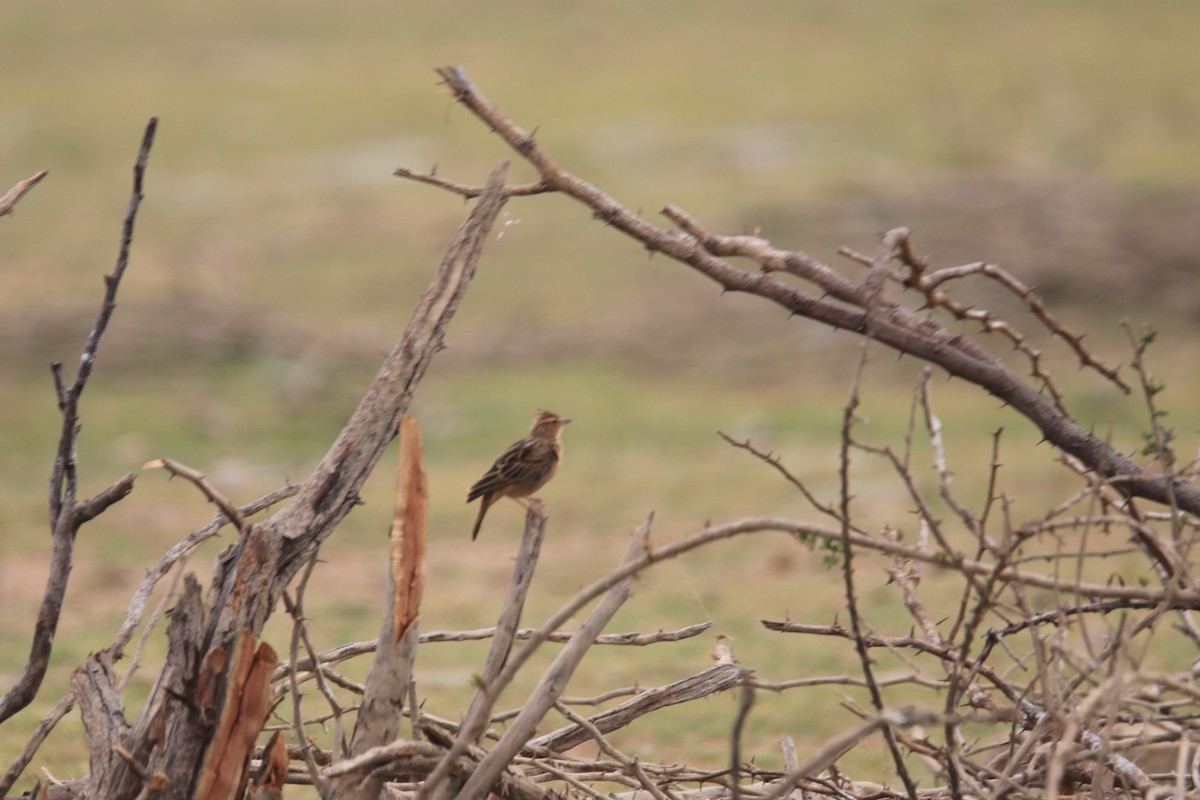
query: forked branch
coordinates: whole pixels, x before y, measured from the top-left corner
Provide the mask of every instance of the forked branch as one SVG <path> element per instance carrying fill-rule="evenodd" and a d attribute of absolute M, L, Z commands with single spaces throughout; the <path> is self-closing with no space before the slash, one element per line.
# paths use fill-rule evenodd
<path fill-rule="evenodd" d="M 910 354 L 980 387 L 1031 420 L 1052 444 L 1075 457 L 1127 495 L 1140 496 L 1200 515 L 1200 487 L 1171 473 L 1155 474 L 1090 432 L 1061 408 L 1058 402 L 1016 374 L 999 359 L 962 334 L 948 329 L 930 315 L 920 314 L 892 300 L 882 293 L 877 269 L 864 281 L 855 281 L 803 252 L 779 250 L 759 236 L 726 237 L 711 233 L 681 209 L 670 205 L 662 212 L 680 227 L 677 232 L 661 228 L 626 208 L 601 189 L 561 168 L 529 133 L 510 119 L 483 95 L 460 68 L 444 68 L 437 71 L 456 98 L 540 172 L 540 185 L 562 192 L 589 207 L 596 218 L 641 242 L 650 251 L 663 253 L 690 266 L 729 291 L 752 293 L 806 318 L 869 337 L 901 353 Z M 886 261 L 912 253 L 906 233 L 891 232 L 886 239 L 896 246 L 888 251 Z M 813 285 L 811 294 L 776 276 L 780 271 Z M 725 257 L 751 258 L 759 268 L 749 271 L 733 266 Z M 1083 361 L 1111 378 L 1116 373 L 1089 356 Z M 477 190 L 448 182 L 438 182 L 441 187 L 467 195 Z"/>
<path fill-rule="evenodd" d="M 61 363 L 51 365 L 62 422 L 59 444 L 50 480 L 49 521 L 54 542 L 49 575 L 36 622 L 28 661 L 17 683 L 0 699 L 0 723 L 9 718 L 32 702 L 45 676 L 72 566 L 75 539 L 81 526 L 129 494 L 133 487 L 134 476 L 127 474 L 92 498 L 77 501 L 76 445 L 79 429 L 79 401 L 93 370 L 99 345 L 114 310 L 117 291 L 129 260 L 135 222 L 143 195 L 143 180 L 157 125 L 157 118 L 151 118 L 144 131 L 134 170 L 132 193 L 124 220 L 116 264 L 111 274 L 105 276 L 105 292 L 98 315 L 84 345 L 75 379 L 69 387 L 64 383 Z M 19 184 L 0 200 L 0 215 L 11 212 L 13 205 L 47 173 L 43 172 Z"/>

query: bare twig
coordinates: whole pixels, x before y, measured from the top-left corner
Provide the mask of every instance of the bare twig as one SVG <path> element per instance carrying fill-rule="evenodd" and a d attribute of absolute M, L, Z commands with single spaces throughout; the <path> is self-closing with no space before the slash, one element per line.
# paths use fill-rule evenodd
<path fill-rule="evenodd" d="M 910 277 L 904 279 L 904 284 L 925 294 L 930 306 L 943 306 L 960 319 L 973 319 L 981 322 L 985 331 L 997 330 L 1009 338 L 1015 346 L 1027 353 L 1034 365 L 1034 375 L 1039 374 L 1036 369 L 1039 353 L 1028 349 L 1023 338 L 1011 326 L 998 320 L 986 310 L 968 307 L 954 302 L 944 292 L 935 290 L 944 282 L 972 275 L 982 275 L 1001 285 L 1024 303 L 1049 332 L 1067 342 L 1083 366 L 1093 368 L 1128 395 L 1130 388 L 1120 377 L 1117 369 L 1103 364 L 1083 346 L 1083 336 L 1073 332 L 1060 323 L 1048 310 L 1034 291 L 1010 273 L 992 263 L 975 263 L 957 267 L 944 268 L 922 276 L 912 255 L 900 259 L 913 269 Z M 904 249 L 911 253 L 910 246 L 906 239 Z"/>
<path fill-rule="evenodd" d="M 436 169 L 424 174 L 404 167 L 398 167 L 392 172 L 395 176 L 435 186 L 458 194 L 467 199 L 477 197 L 483 192 L 483 187 L 464 184 L 444 178 L 436 174 Z M 503 189 L 506 197 L 534 195 L 552 191 L 548 184 L 540 181 L 535 183 L 508 186 Z"/>
<path fill-rule="evenodd" d="M 76 378 L 68 389 L 62 378 L 60 363 L 52 366 L 62 423 L 57 453 L 51 475 L 49 495 L 49 519 L 54 541 L 50 571 L 35 625 L 29 658 L 20 678 L 0 700 L 0 723 L 9 718 L 32 702 L 45 676 L 71 570 L 75 537 L 83 524 L 129 494 L 135 480 L 128 474 L 94 497 L 77 501 L 76 443 L 79 430 L 79 401 L 93 370 L 100 341 L 114 311 L 117 291 L 128 263 L 137 213 L 142 199 L 143 180 L 157 125 L 157 118 L 151 118 L 146 126 L 134 168 L 133 187 L 123 226 L 116 264 L 111 274 L 105 276 L 106 289 L 98 315 L 85 341 Z M 12 202 L 16 201 L 33 184 L 28 184 Z"/>
<path fill-rule="evenodd" d="M 769 452 L 765 452 L 755 447 L 750 440 L 739 441 L 719 429 L 716 434 L 735 448 L 745 450 L 774 468 L 783 478 L 800 491 L 811 506 L 822 513 L 840 522 L 839 510 L 834 506 L 823 503 L 785 466 L 780 458 Z"/>
<path fill-rule="evenodd" d="M 480 763 L 458 794 L 459 800 L 479 800 L 486 795 L 511 760 L 531 738 L 537 725 L 561 694 L 572 674 L 587 652 L 595 638 L 632 593 L 632 574 L 611 587 L 601 601 L 592 611 L 571 640 L 559 653 L 529 695 L 521 713 L 510 724 L 496 745 Z M 622 561 L 623 568 L 638 563 L 649 542 L 651 518 L 633 535 Z"/>
<path fill-rule="evenodd" d="M 870 635 L 856 636 L 854 632 L 840 625 L 818 625 L 789 622 L 781 622 L 762 620 L 762 625 L 769 630 L 780 632 L 795 633 L 838 637 L 854 642 L 861 641 L 866 648 L 887 648 L 893 650 L 903 650 L 907 649 L 931 654 L 944 661 L 952 662 L 957 652 L 951 644 L 935 644 L 922 638 L 910 636 L 896 637 L 886 637 Z M 968 667 L 978 666 L 979 673 L 1015 703 L 1024 702 L 1021 693 L 997 671 L 976 660 L 969 660 L 965 662 Z"/>
<path fill-rule="evenodd" d="M 680 641 L 695 637 L 711 628 L 713 622 L 707 621 L 675 630 L 650 633 L 629 632 L 599 635 L 594 643 L 600 645 L 641 647 L 659 643 Z M 421 634 L 418 641 L 422 644 L 473 641 L 492 638 L 495 634 L 496 627 L 462 631 L 433 631 Z M 374 652 L 378 644 L 378 640 L 349 643 L 321 653 L 319 657 L 321 664 L 334 664 L 365 654 Z M 546 635 L 545 641 L 553 643 L 566 643 L 573 636 L 571 632 L 556 631 Z M 516 631 L 513 638 L 526 641 L 536 635 L 538 630 L 525 628 Z M 312 661 L 302 659 L 297 668 L 301 671 L 311 671 L 313 667 Z M 278 681 L 288 664 L 282 664 L 279 672 L 275 677 Z"/>
<path fill-rule="evenodd" d="M 862 678 L 845 675 L 799 678 L 781 681 L 767 681 L 757 678 L 751 680 L 755 688 L 768 691 L 781 692 L 796 688 L 839 685 L 866 688 L 866 682 Z M 876 676 L 876 682 L 880 687 L 884 687 L 908 684 L 922 686 L 935 689 L 945 689 L 945 680 L 936 680 L 905 672 L 905 673 L 884 677 Z"/>
<path fill-rule="evenodd" d="M 738 708 L 731 733 L 730 754 L 730 787 L 732 800 L 741 800 L 741 754 L 743 730 L 754 702 L 754 686 L 748 681 L 742 679 Z"/>
<path fill-rule="evenodd" d="M 588 723 L 602 733 L 609 733 L 627 726 L 637 719 L 662 708 L 710 696 L 733 687 L 743 678 L 743 672 L 731 661 L 722 661 L 700 672 L 665 686 L 644 690 L 628 701 L 589 718 Z M 578 725 L 570 725 L 530 740 L 530 745 L 556 752 L 564 752 L 586 741 L 591 732 Z"/>
<path fill-rule="evenodd" d="M 323 779 L 313 754 L 313 747 L 305 733 L 302 708 L 302 698 L 299 690 L 297 673 L 294 666 L 289 670 L 289 679 L 292 698 L 293 714 L 292 726 L 297 738 L 297 746 L 301 748 L 311 781 L 323 799 L 329 796 L 328 786 Z M 293 625 L 290 648 L 291 658 L 290 665 L 296 665 L 305 622 L 302 605 L 305 587 L 316 563 L 316 558 L 310 560 L 301 575 L 296 588 L 296 597 L 294 601 L 286 594 L 287 609 L 293 618 Z M 333 714 L 341 733 L 340 710 L 335 707 Z M 341 736 L 335 737 L 336 746 L 340 749 L 343 741 Z"/>
<path fill-rule="evenodd" d="M 881 716 L 869 719 L 857 728 L 834 739 L 818 752 L 812 755 L 795 770 L 790 772 L 767 792 L 761 795 L 761 800 L 781 800 L 789 794 L 802 779 L 820 774 L 830 767 L 843 755 L 863 740 L 880 730 L 916 724 L 926 724 L 936 719 L 928 714 L 905 709 L 890 709 Z"/>
<path fill-rule="evenodd" d="M 479 686 L 467 710 L 466 718 L 479 720 L 480 724 L 473 730 L 467 732 L 478 743 L 486 727 L 487 718 L 482 712 L 481 706 L 491 704 L 488 699 L 488 687 L 499 678 L 509 657 L 523 610 L 526 597 L 532 582 L 546 528 L 546 519 L 541 502 L 535 500 L 529 504 L 524 532 L 508 588 L 479 681 Z"/>
<path fill-rule="evenodd" d="M 853 574 L 853 549 L 849 521 L 851 516 L 850 465 L 850 454 L 856 409 L 859 403 L 859 384 L 867 356 L 864 350 L 843 415 L 842 438 L 839 473 L 840 487 L 840 516 L 842 521 L 841 556 L 843 584 L 853 636 L 863 675 L 876 713 L 882 715 L 885 709 L 881 691 L 875 679 L 873 666 L 864 638 Z M 910 800 L 916 800 L 916 788 L 895 739 L 895 734 L 891 727 L 885 724 L 882 730 L 892 756 L 897 773 L 904 785 Z M 881 264 L 886 265 L 886 255 L 882 247 L 873 272 Z M 872 302 L 873 307 L 882 302 L 881 289 Z M 889 252 L 894 245 L 889 244 L 887 248 Z"/>
<path fill-rule="evenodd" d="M 69 690 L 49 714 L 39 722 L 18 758 L 12 763 L 0 779 L 0 797 L 6 797 L 14 784 L 20 777 L 37 752 L 42 744 L 57 724 L 74 707 L 74 696 Z"/>
<path fill-rule="evenodd" d="M 671 800 L 669 794 L 661 789 L 649 778 L 637 759 L 630 757 L 616 749 L 604 736 L 602 732 L 588 720 L 576 714 L 560 702 L 555 702 L 555 708 L 571 722 L 587 732 L 603 753 L 623 765 L 632 779 L 633 778 L 657 800 Z"/>
<path fill-rule="evenodd" d="M 238 509 L 213 486 L 202 472 L 169 458 L 158 458 L 143 464 L 143 469 L 165 469 L 172 476 L 179 476 L 194 484 L 205 496 L 207 500 L 217 506 L 222 515 L 232 523 L 241 535 L 246 535 L 246 525 Z"/>
<path fill-rule="evenodd" d="M 15 206 L 28 192 L 48 175 L 49 170 L 42 170 L 29 178 L 18 182 L 6 193 L 0 199 L 0 217 L 12 214 Z"/>
<path fill-rule="evenodd" d="M 149 617 L 130 659 L 130 663 L 117 688 L 118 693 L 122 695 L 139 666 L 146 646 L 159 620 L 163 617 L 174 600 L 176 590 L 182 577 L 182 569 L 176 571 L 171 583 Z"/>

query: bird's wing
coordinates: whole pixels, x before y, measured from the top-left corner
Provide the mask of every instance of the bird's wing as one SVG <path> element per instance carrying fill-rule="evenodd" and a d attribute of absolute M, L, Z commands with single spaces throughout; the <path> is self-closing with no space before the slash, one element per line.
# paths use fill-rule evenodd
<path fill-rule="evenodd" d="M 526 438 L 515 443 L 505 450 L 483 477 L 472 486 L 468 495 L 467 502 L 472 502 L 476 498 L 515 486 L 538 484 L 555 465 L 558 458 L 552 443 L 532 438 Z"/>

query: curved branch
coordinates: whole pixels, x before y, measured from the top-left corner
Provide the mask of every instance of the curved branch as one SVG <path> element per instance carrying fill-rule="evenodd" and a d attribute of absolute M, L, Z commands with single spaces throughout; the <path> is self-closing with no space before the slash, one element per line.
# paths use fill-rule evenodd
<path fill-rule="evenodd" d="M 1088 431 L 998 359 L 962 335 L 953 333 L 936 321 L 882 297 L 873 284 L 855 282 L 803 253 L 777 250 L 759 236 L 721 237 L 710 234 L 678 208 L 669 205 L 663 212 L 683 229 L 679 233 L 660 228 L 628 209 L 600 189 L 559 167 L 527 131 L 518 126 L 482 95 L 460 68 L 442 68 L 437 71 L 456 98 L 540 172 L 542 182 L 591 208 L 594 216 L 644 244 L 649 250 L 662 252 L 704 274 L 727 290 L 755 294 L 803 317 L 863 335 L 935 365 L 986 390 L 1033 422 L 1050 443 L 1079 459 L 1127 495 L 1138 496 L 1200 514 L 1200 487 L 1171 475 L 1151 472 Z M 783 270 L 814 283 L 820 293 L 808 294 L 781 281 L 771 273 Z M 753 272 L 733 267 L 720 255 L 740 255 L 754 258 L 763 269 Z"/>

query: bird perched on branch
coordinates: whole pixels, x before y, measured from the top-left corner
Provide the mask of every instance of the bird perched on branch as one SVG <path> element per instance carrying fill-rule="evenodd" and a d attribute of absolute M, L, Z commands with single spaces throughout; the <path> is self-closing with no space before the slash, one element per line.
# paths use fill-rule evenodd
<path fill-rule="evenodd" d="M 529 436 L 516 442 L 504 451 L 486 473 L 469 490 L 467 503 L 481 497 L 481 504 L 472 534 L 472 541 L 477 537 L 486 512 L 501 497 L 511 497 L 521 502 L 546 484 L 554 475 L 562 457 L 563 447 L 560 436 L 562 428 L 571 420 L 543 410 L 535 415 Z"/>

